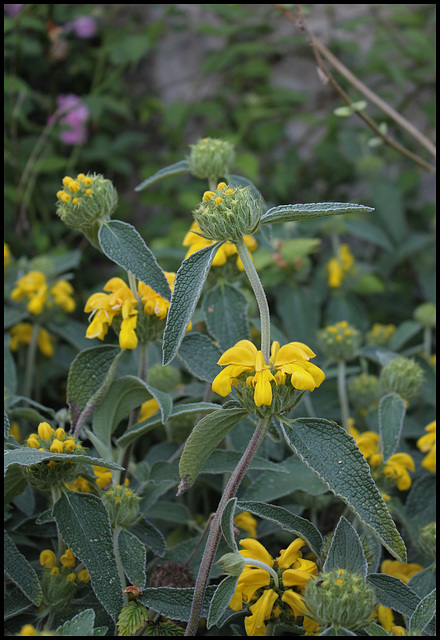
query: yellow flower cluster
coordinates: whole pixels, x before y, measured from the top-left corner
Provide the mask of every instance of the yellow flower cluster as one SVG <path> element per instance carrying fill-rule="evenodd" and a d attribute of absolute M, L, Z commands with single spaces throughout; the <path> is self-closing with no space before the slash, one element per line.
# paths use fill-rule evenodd
<path fill-rule="evenodd" d="M 21 636 L 54 636 L 58 634 L 54 633 L 53 633 L 49 631 L 45 631 L 39 632 L 37 630 L 33 625 L 27 624 L 22 627 L 18 635 Z"/>
<path fill-rule="evenodd" d="M 263 353 L 259 350 L 248 340 L 241 340 L 223 354 L 217 363 L 222 366 L 227 365 L 216 377 L 212 384 L 213 391 L 224 397 L 230 393 L 233 385 L 239 384 L 238 378 L 242 373 L 251 374 L 246 377 L 246 386 L 254 388 L 254 401 L 256 406 L 271 405 L 273 396 L 272 381 L 277 385 L 285 385 L 288 376 L 291 384 L 295 389 L 312 391 L 322 383 L 325 378 L 323 371 L 308 361 L 316 355 L 307 345 L 299 342 L 292 342 L 280 347 L 279 341 L 272 342 L 270 361 L 269 365 L 265 363 Z"/>
<path fill-rule="evenodd" d="M 106 468 L 92 465 L 96 480 L 96 485 L 102 490 L 112 482 L 112 474 L 110 470 Z M 91 492 L 91 488 L 90 484 L 86 479 L 79 475 L 73 482 L 64 484 L 69 490 L 80 492 L 87 493 Z M 128 478 L 126 481 L 128 487 Z"/>
<path fill-rule="evenodd" d="M 370 465 L 370 466 L 378 470 L 373 475 L 373 477 L 381 475 L 395 482 L 398 489 L 402 491 L 408 490 L 411 486 L 412 481 L 408 471 L 415 471 L 415 464 L 413 459 L 408 453 L 395 453 L 383 464 L 383 456 L 379 449 L 379 434 L 372 431 L 367 431 L 360 433 L 352 425 L 348 431 L 354 438 L 359 449 Z"/>
<path fill-rule="evenodd" d="M 119 342 L 121 349 L 136 349 L 138 342 L 136 331 L 138 316 L 139 312 L 137 308 L 138 303 L 136 297 L 128 286 L 121 278 L 116 277 L 110 279 L 103 288 L 107 293 L 99 292 L 91 295 L 85 305 L 84 311 L 91 313 L 90 318 L 92 318 L 86 333 L 87 338 L 98 338 L 102 341 L 108 331 L 108 327 L 112 324 L 115 317 L 121 316 L 122 320 L 119 333 Z M 137 294 L 145 314 L 162 320 L 166 317 L 169 306 L 169 301 L 159 295 L 149 286 L 139 280 L 137 290 Z M 175 278 L 175 274 L 170 272 L 164 272 L 171 290 L 173 290 Z"/>
<path fill-rule="evenodd" d="M 201 230 L 196 220 L 191 226 L 183 241 L 183 246 L 189 247 L 185 257 L 186 258 L 195 252 L 205 247 L 215 244 L 215 240 L 210 240 L 199 235 Z M 215 255 L 212 264 L 214 266 L 223 266 L 227 261 L 230 256 L 236 256 L 236 264 L 239 270 L 243 271 L 244 267 L 233 242 L 227 241 L 220 246 Z M 244 241 L 249 251 L 255 251 L 258 246 L 257 242 L 252 236 L 246 235 Z M 207 193 L 214 193 L 212 192 L 204 192 Z"/>
<path fill-rule="evenodd" d="M 15 282 L 15 288 L 11 291 L 11 296 L 14 301 L 20 301 L 24 298 L 28 299 L 27 309 L 31 313 L 35 315 L 41 314 L 45 308 L 50 308 L 54 304 L 62 308 L 65 312 L 70 313 L 75 309 L 75 302 L 73 298 L 73 287 L 67 280 L 61 279 L 49 287 L 46 277 L 41 271 L 31 271 Z"/>
<path fill-rule="evenodd" d="M 74 569 L 76 560 L 72 550 L 68 548 L 60 557 L 61 571 L 66 577 L 69 582 L 76 582 L 77 579 L 80 582 L 87 583 L 91 580 L 88 572 L 85 568 L 76 573 L 68 569 Z M 53 551 L 49 549 L 45 549 L 40 554 L 40 564 L 45 568 L 50 569 L 50 575 L 60 575 L 60 568 L 56 556 Z M 64 571 L 63 568 L 68 570 Z"/>
<path fill-rule="evenodd" d="M 393 324 L 388 324 L 386 325 L 378 323 L 375 323 L 370 330 L 366 334 L 366 342 L 369 344 L 385 347 L 389 345 L 389 342 L 397 327 Z"/>
<path fill-rule="evenodd" d="M 247 636 L 265 636 L 267 632 L 265 623 L 270 620 L 278 618 L 282 613 L 295 617 L 304 616 L 302 594 L 310 578 L 319 572 L 316 563 L 303 557 L 301 549 L 305 546 L 305 542 L 299 538 L 295 540 L 274 560 L 262 544 L 254 539 L 248 538 L 240 541 L 240 545 L 245 549 L 239 551 L 246 563 L 238 579 L 235 594 L 228 605 L 235 611 L 239 611 L 244 604 L 252 603 L 249 608 L 252 615 L 245 617 L 245 628 Z M 316 627 L 315 623 L 309 619 L 310 627 Z M 252 560 L 257 562 L 252 566 Z"/>
<path fill-rule="evenodd" d="M 79 205 L 81 197 L 90 197 L 94 194 L 92 188 L 94 180 L 92 176 L 86 176 L 82 173 L 80 173 L 75 180 L 68 176 L 64 177 L 62 182 L 63 182 L 64 189 L 57 191 L 57 199 L 66 204 L 70 202 L 74 205 Z"/>
<path fill-rule="evenodd" d="M 41 422 L 38 426 L 37 433 L 33 433 L 27 438 L 26 443 L 28 447 L 38 449 L 42 451 L 49 451 L 53 453 L 70 453 L 82 451 L 82 445 L 72 436 L 66 434 L 63 428 L 59 428 L 55 430 L 46 422 Z M 56 467 L 56 463 L 52 460 L 48 464 Z"/>
<path fill-rule="evenodd" d="M 429 471 L 436 472 L 436 420 L 428 424 L 425 428 L 426 434 L 417 440 L 417 446 L 420 451 L 427 454 L 421 463 L 423 467 Z"/>
<path fill-rule="evenodd" d="M 352 272 L 355 264 L 355 259 L 351 252 L 349 245 L 345 244 L 341 244 L 337 252 L 337 257 L 332 257 L 327 264 L 328 284 L 329 288 L 337 288 L 341 287 L 343 281 L 350 272 Z"/>
<path fill-rule="evenodd" d="M 236 516 L 233 521 L 236 526 L 243 530 L 247 531 L 249 538 L 257 538 L 257 521 L 248 511 L 243 511 Z"/>
<path fill-rule="evenodd" d="M 6 267 L 10 262 L 11 256 L 11 252 L 8 244 L 4 243 L 4 267 Z"/>
<path fill-rule="evenodd" d="M 11 333 L 10 348 L 12 351 L 16 351 L 20 344 L 30 344 L 32 340 L 33 326 L 32 324 L 25 322 L 21 322 L 12 327 L 10 333 Z M 54 348 L 53 346 L 54 338 L 47 330 L 42 327 L 40 327 L 37 338 L 37 345 L 42 354 L 48 357 L 52 357 L 54 353 Z"/>

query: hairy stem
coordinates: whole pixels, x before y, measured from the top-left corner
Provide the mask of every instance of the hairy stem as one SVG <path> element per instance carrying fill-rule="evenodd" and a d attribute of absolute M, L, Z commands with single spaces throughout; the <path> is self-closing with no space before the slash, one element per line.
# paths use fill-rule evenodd
<path fill-rule="evenodd" d="M 253 290 L 259 309 L 261 325 L 261 348 L 266 364 L 269 364 L 270 356 L 270 314 L 267 299 L 259 277 L 243 238 L 235 243 L 238 253 Z"/>
<path fill-rule="evenodd" d="M 208 538 L 199 570 L 194 591 L 194 595 L 190 617 L 185 633 L 186 636 L 195 636 L 202 611 L 203 600 L 210 573 L 221 536 L 221 519 L 223 511 L 228 501 L 235 496 L 243 478 L 259 447 L 264 438 L 270 423 L 270 416 L 260 420 L 252 437 L 243 455 L 232 474 L 224 491 L 212 522 Z"/>
<path fill-rule="evenodd" d="M 345 361 L 338 361 L 338 375 L 337 379 L 339 400 L 340 404 L 342 421 L 342 425 L 347 433 L 348 432 L 349 426 L 349 409 L 347 393 L 346 387 L 345 372 L 346 368 L 345 365 Z"/>

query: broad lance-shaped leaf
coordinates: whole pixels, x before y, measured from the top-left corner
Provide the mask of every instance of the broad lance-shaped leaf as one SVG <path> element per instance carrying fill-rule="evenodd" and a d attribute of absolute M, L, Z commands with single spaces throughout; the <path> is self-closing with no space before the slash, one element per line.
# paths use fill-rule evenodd
<path fill-rule="evenodd" d="M 363 549 L 360 537 L 352 525 L 342 515 L 333 534 L 331 545 L 325 560 L 323 567 L 323 571 L 330 571 L 334 569 L 344 569 L 354 573 L 358 573 L 364 577 L 366 577 L 368 569 L 368 564 Z"/>
<path fill-rule="evenodd" d="M 436 612 L 436 589 L 433 589 L 429 594 L 420 601 L 410 620 L 409 629 L 411 633 L 422 635 L 423 631 L 433 618 Z"/>
<path fill-rule="evenodd" d="M 169 364 L 175 356 L 184 337 L 191 319 L 216 252 L 221 244 L 217 243 L 203 248 L 190 255 L 182 263 L 177 272 L 163 336 L 163 365 Z"/>
<path fill-rule="evenodd" d="M 127 578 L 130 582 L 144 589 L 146 579 L 146 573 L 145 569 L 146 563 L 146 547 L 137 537 L 125 529 L 121 529 L 118 534 L 117 544 L 122 565 Z"/>
<path fill-rule="evenodd" d="M 221 370 L 221 368 L 217 363 L 222 353 L 220 349 L 208 335 L 200 333 L 196 331 L 190 331 L 183 339 L 179 348 L 178 357 L 190 373 L 194 376 L 206 382 L 211 383 Z"/>
<path fill-rule="evenodd" d="M 194 594 L 194 588 L 162 587 L 147 587 L 138 599 L 142 604 L 150 608 L 156 612 L 173 620 L 185 621 L 189 620 Z M 207 617 L 213 594 L 216 590 L 216 586 L 208 585 L 203 600 L 201 616 L 205 618 Z"/>
<path fill-rule="evenodd" d="M 249 321 L 247 315 L 248 301 L 245 295 L 237 288 L 224 282 L 207 292 L 202 301 L 202 308 L 208 331 L 217 341 L 222 351 L 225 351 L 236 344 L 239 340 L 246 339 L 250 339 L 250 334 Z"/>
<path fill-rule="evenodd" d="M 101 226 L 98 235 L 99 242 L 102 250 L 107 257 L 117 264 L 133 274 L 137 278 L 150 287 L 158 294 L 169 301 L 171 294 L 170 286 L 163 271 L 157 262 L 155 257 L 135 228 L 131 224 L 116 220 L 111 220 Z"/>
<path fill-rule="evenodd" d="M 243 418 L 249 413 L 243 408 L 231 408 L 229 409 L 220 409 L 202 418 L 195 426 L 187 440 L 179 464 L 179 470 L 181 481 L 177 495 L 181 494 L 189 488 L 194 482 L 199 472 L 207 458 L 232 428 Z"/>
<path fill-rule="evenodd" d="M 4 451 L 4 473 L 10 467 L 16 466 L 26 467 L 40 463 L 44 461 L 51 460 L 58 462 L 69 462 L 79 464 L 86 464 L 106 467 L 110 469 L 119 470 L 124 469 L 120 465 L 112 461 L 83 454 L 54 453 L 47 451 L 43 451 L 25 446 L 23 446 L 10 450 Z"/>
<path fill-rule="evenodd" d="M 402 562 L 406 562 L 406 548 L 382 497 L 373 480 L 368 463 L 358 448 L 353 438 L 340 426 L 334 422 L 318 418 L 300 418 L 293 420 L 282 419 L 281 424 L 288 444 L 308 467 L 319 476 L 332 492 L 343 500 L 365 525 L 371 529 L 392 555 Z"/>
<path fill-rule="evenodd" d="M 273 207 L 264 213 L 261 218 L 260 224 L 276 223 L 283 222 L 306 220 L 327 216 L 354 213 L 367 213 L 373 211 L 373 208 L 358 204 L 350 203 L 315 203 L 282 205 Z"/>
<path fill-rule="evenodd" d="M 234 552 L 238 552 L 238 548 L 234 533 L 234 524 L 235 510 L 237 502 L 237 498 L 236 497 L 229 499 L 224 508 L 221 517 L 221 527 L 223 535 L 228 545 L 232 548 Z"/>
<path fill-rule="evenodd" d="M 186 173 L 190 172 L 190 168 L 187 160 L 180 160 L 180 161 L 159 170 L 151 176 L 146 179 L 140 183 L 136 188 L 135 186 L 135 191 L 140 191 L 153 184 L 161 181 L 169 177 Z"/>
<path fill-rule="evenodd" d="M 385 462 L 396 452 L 400 437 L 406 410 L 404 400 L 398 394 L 393 392 L 386 395 L 381 398 L 378 409 L 379 425 L 379 431 L 383 456 L 383 462 Z"/>
<path fill-rule="evenodd" d="M 109 515 L 103 503 L 98 497 L 91 494 L 65 491 L 53 506 L 53 515 L 56 521 L 59 533 L 63 541 L 87 569 L 91 579 L 91 586 L 96 596 L 111 617 L 116 621 L 123 606 L 122 586 L 115 558 Z"/>
<path fill-rule="evenodd" d="M 223 579 L 217 587 L 210 604 L 207 622 L 207 628 L 209 629 L 220 621 L 224 612 L 227 608 L 235 592 L 238 580 L 238 576 L 228 576 Z"/>
<path fill-rule="evenodd" d="M 34 605 L 39 606 L 42 598 L 42 592 L 38 577 L 34 569 L 27 559 L 23 556 L 5 530 L 4 532 L 4 555 L 5 563 L 4 570 L 6 574 L 19 588 L 22 592 Z"/>

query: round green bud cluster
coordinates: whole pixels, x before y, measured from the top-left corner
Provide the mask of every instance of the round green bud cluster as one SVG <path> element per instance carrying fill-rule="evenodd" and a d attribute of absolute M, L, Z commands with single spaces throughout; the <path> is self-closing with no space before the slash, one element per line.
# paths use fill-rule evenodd
<path fill-rule="evenodd" d="M 360 332 L 346 321 L 342 321 L 332 325 L 328 326 L 318 332 L 318 338 L 321 350 L 328 357 L 338 361 L 349 360 L 354 358 L 361 343 L 362 338 Z"/>
<path fill-rule="evenodd" d="M 187 159 L 191 172 L 195 177 L 208 180 L 214 182 L 220 178 L 228 175 L 231 167 L 235 159 L 235 153 L 233 144 L 227 141 L 213 138 L 203 138 L 194 145 L 190 145 L 191 152 Z"/>
<path fill-rule="evenodd" d="M 261 418 L 271 415 L 278 416 L 292 409 L 298 404 L 302 397 L 304 392 L 296 389 L 290 384 L 273 385 L 272 390 L 272 400 L 270 405 L 263 404 L 260 406 L 255 405 L 255 392 L 253 387 L 248 385 L 246 381 L 249 375 L 245 373 L 237 377 L 239 383 L 234 387 L 238 400 L 242 407 L 251 413 Z"/>
<path fill-rule="evenodd" d="M 374 375 L 370 375 L 363 373 L 358 376 L 351 378 L 348 382 L 347 387 L 351 403 L 358 409 L 362 411 L 372 409 L 376 407 L 381 397 L 381 386 L 378 377 Z"/>
<path fill-rule="evenodd" d="M 414 319 L 426 328 L 436 328 L 436 306 L 432 302 L 428 302 L 420 305 L 415 309 L 414 314 Z"/>
<path fill-rule="evenodd" d="M 419 530 L 419 537 L 417 542 L 417 546 L 423 554 L 430 559 L 435 560 L 436 558 L 436 523 L 434 522 L 427 525 Z"/>
<path fill-rule="evenodd" d="M 388 347 L 391 339 L 395 331 L 396 327 L 392 324 L 384 325 L 379 323 L 375 323 L 370 330 L 366 334 L 365 338 L 367 344 L 377 346 Z"/>
<path fill-rule="evenodd" d="M 405 401 L 417 395 L 423 383 L 424 374 L 422 369 L 415 360 L 401 356 L 397 356 L 388 362 L 383 368 L 380 375 L 380 382 L 386 392 L 394 392 L 400 395 Z"/>
<path fill-rule="evenodd" d="M 81 231 L 95 246 L 99 247 L 98 238 L 98 232 L 101 225 L 110 220 L 118 202 L 118 194 L 112 182 L 101 175 L 78 174 L 75 180 L 66 175 L 63 180 L 63 188 L 57 192 L 57 214 L 68 227 Z"/>
<path fill-rule="evenodd" d="M 202 201 L 193 213 L 194 217 L 200 228 L 202 236 L 210 240 L 219 241 L 230 241 L 235 242 L 248 235 L 252 235 L 258 227 L 261 216 L 263 212 L 261 199 L 256 199 L 251 195 L 252 187 L 233 188 L 220 181 L 215 191 L 209 190 L 204 193 Z"/>
<path fill-rule="evenodd" d="M 322 627 L 334 626 L 336 632 L 340 626 L 350 630 L 359 629 L 367 624 L 372 618 L 377 602 L 374 590 L 361 575 L 342 569 L 335 569 L 311 578 L 307 585 L 304 596 L 304 602 L 307 609 L 307 616 L 313 619 Z"/>
<path fill-rule="evenodd" d="M 112 527 L 121 526 L 119 527 L 128 528 L 135 525 L 141 519 L 142 515 L 139 511 L 139 503 L 141 499 L 133 491 L 122 485 L 116 485 L 102 494 L 102 498 L 109 514 Z"/>
<path fill-rule="evenodd" d="M 179 369 L 171 365 L 163 366 L 159 363 L 156 363 L 149 368 L 147 378 L 147 382 L 155 388 L 165 392 L 175 389 L 181 382 L 181 374 Z"/>

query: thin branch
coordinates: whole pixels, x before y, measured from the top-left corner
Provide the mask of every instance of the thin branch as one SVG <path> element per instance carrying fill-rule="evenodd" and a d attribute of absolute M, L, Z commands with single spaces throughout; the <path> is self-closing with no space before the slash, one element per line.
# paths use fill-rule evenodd
<path fill-rule="evenodd" d="M 282 5 L 276 3 L 275 6 L 301 31 L 305 34 L 317 62 L 318 68 L 347 105 L 352 106 L 353 101 L 335 79 L 326 66 L 322 58 L 323 55 L 350 83 L 370 100 L 384 111 L 396 122 L 416 139 L 435 156 L 435 146 L 409 122 L 399 114 L 389 105 L 369 89 L 348 70 L 307 28 L 301 10 L 300 5 L 296 5 L 299 13 L 300 19 Z M 382 132 L 376 123 L 362 111 L 355 110 L 356 115 L 364 121 L 385 143 L 432 173 L 437 172 L 435 167 Z"/>

